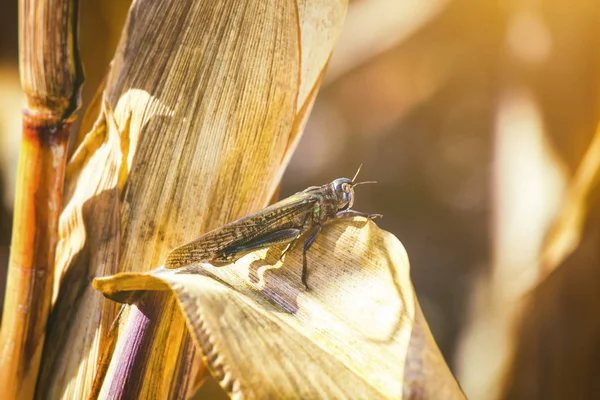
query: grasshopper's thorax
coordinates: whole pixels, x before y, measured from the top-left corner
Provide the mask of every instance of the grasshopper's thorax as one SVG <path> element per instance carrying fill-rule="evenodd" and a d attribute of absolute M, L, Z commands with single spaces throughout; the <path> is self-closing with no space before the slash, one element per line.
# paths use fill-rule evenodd
<path fill-rule="evenodd" d="M 354 199 L 354 192 L 352 179 L 344 178 L 338 178 L 330 183 L 320 186 L 315 186 L 307 188 L 303 193 L 307 193 L 319 198 L 319 202 L 314 208 L 310 220 L 312 224 L 318 221 L 323 222 L 335 217 L 341 211 L 347 210 L 352 207 Z"/>

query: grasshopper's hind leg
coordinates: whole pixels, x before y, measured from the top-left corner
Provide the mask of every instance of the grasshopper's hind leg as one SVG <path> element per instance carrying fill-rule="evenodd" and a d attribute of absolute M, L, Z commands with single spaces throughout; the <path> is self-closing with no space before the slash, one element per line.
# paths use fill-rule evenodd
<path fill-rule="evenodd" d="M 232 262 L 252 251 L 269 247 L 278 244 L 287 243 L 298 237 L 302 232 L 298 229 L 294 229 L 290 228 L 272 232 L 256 238 L 247 242 L 232 245 L 222 250 L 220 254 L 210 261 L 217 262 Z"/>

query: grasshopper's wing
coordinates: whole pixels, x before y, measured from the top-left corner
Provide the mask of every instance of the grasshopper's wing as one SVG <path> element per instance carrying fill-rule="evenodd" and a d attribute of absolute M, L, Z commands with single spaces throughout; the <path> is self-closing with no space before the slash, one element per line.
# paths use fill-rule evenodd
<path fill-rule="evenodd" d="M 300 192 L 282 200 L 255 213 L 230 223 L 207 233 L 195 240 L 175 249 L 169 254 L 165 263 L 165 268 L 177 268 L 194 262 L 209 261 L 219 257 L 223 250 L 239 247 L 241 248 L 259 238 L 279 230 L 293 228 L 301 229 L 305 217 L 319 200 L 319 197 L 309 193 Z"/>

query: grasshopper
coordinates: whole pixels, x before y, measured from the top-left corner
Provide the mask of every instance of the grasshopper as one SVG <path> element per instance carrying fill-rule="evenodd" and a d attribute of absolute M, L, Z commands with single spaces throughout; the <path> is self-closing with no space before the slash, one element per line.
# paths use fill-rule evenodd
<path fill-rule="evenodd" d="M 354 200 L 354 188 L 358 185 L 377 182 L 373 181 L 355 182 L 362 165 L 352 179 L 340 178 L 321 186 L 313 186 L 249 215 L 207 233 L 195 240 L 176 248 L 169 254 L 165 263 L 165 268 L 178 268 L 194 262 L 208 262 L 217 266 L 230 264 L 249 252 L 279 244 L 289 243 L 281 255 L 280 259 L 293 248 L 303 234 L 309 232 L 303 247 L 303 263 L 301 279 L 307 290 L 307 253 L 325 223 L 333 220 L 358 216 L 370 219 L 382 217 L 382 214 L 370 214 L 351 210 Z"/>

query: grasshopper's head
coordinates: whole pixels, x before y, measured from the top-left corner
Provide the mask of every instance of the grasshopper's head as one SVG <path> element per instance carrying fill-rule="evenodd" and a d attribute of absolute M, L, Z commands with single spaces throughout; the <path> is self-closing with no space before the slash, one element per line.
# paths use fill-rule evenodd
<path fill-rule="evenodd" d="M 372 183 L 377 183 L 373 181 L 354 182 L 359 173 L 362 166 L 361 164 L 353 179 L 343 178 L 339 178 L 333 181 L 332 184 L 335 195 L 337 199 L 337 203 L 338 211 L 342 211 L 351 208 L 353 204 L 354 200 L 354 187 L 361 184 Z"/>
<path fill-rule="evenodd" d="M 351 179 L 345 178 L 338 178 L 332 182 L 332 184 L 337 201 L 337 207 L 339 211 L 351 208 L 353 204 L 354 198 L 354 194 L 353 183 Z"/>

